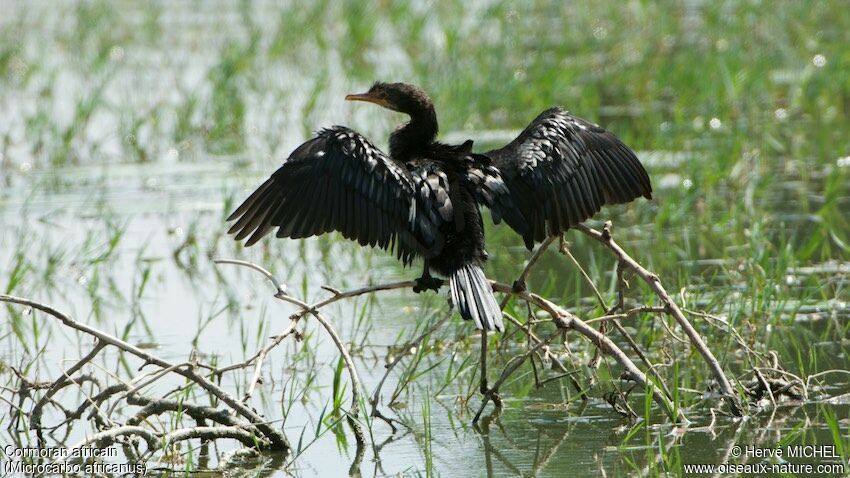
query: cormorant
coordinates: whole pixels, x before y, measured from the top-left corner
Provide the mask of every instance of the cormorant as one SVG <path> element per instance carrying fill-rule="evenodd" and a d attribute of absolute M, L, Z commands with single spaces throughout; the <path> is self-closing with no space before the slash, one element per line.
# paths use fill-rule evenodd
<path fill-rule="evenodd" d="M 424 258 L 424 271 L 413 290 L 438 289 L 443 281 L 429 276 L 430 269 L 449 278 L 452 302 L 464 320 L 472 320 L 479 329 L 503 331 L 502 314 L 481 266 L 487 260 L 480 205 L 489 206 L 495 224 L 503 220 L 522 236 L 529 251 L 534 243 L 567 230 L 597 213 L 602 205 L 624 203 L 641 196 L 652 199 L 649 176 L 633 152 L 609 131 L 556 107 L 542 112 L 507 146 L 481 154 L 472 153 L 472 140 L 456 146 L 437 142 L 438 122 L 432 101 L 422 90 L 410 84 L 376 82 L 366 93 L 347 95 L 346 100 L 367 101 L 410 116 L 410 120 L 390 134 L 388 156 L 357 132 L 339 125 L 318 132 L 316 136 L 294 150 L 284 164 L 227 218 L 235 224 L 227 231 L 250 247 L 277 226 L 277 237 L 303 238 L 333 231 L 362 244 L 392 250 L 406 266 L 416 257 Z"/>

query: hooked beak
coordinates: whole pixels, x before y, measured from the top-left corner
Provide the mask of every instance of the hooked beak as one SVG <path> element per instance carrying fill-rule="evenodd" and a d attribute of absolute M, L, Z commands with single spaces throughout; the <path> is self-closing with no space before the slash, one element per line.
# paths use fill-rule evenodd
<path fill-rule="evenodd" d="M 386 100 L 384 99 L 372 96 L 368 93 L 362 93 L 360 94 L 350 94 L 345 97 L 345 100 L 352 101 L 361 101 L 373 103 L 388 108 L 389 106 Z"/>

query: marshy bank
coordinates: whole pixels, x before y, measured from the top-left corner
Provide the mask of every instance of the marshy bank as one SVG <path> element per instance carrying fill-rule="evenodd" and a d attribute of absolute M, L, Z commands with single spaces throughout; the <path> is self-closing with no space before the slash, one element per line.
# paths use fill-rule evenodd
<path fill-rule="evenodd" d="M 498 419 L 471 424 L 478 407 L 479 336 L 457 318 L 446 320 L 415 347 L 404 347 L 446 316 L 445 297 L 400 289 L 334 302 L 325 313 L 351 354 L 366 391 L 373 391 L 390 363 L 401 358 L 382 388 L 382 413 L 399 421 L 399 432 L 361 412 L 367 442 L 362 474 L 456 474 L 459 467 L 500 476 L 680 472 L 683 463 L 720 463 L 735 445 L 835 444 L 846 464 L 849 440 L 846 373 L 816 374 L 847 368 L 850 176 L 849 21 L 842 2 L 790 3 L 776 9 L 757 2 L 686 2 L 677 6 L 598 1 L 593 9 L 554 2 L 525 6 L 502 2 L 443 2 L 429 11 L 402 3 L 320 2 L 306 9 L 266 2 L 229 3 L 5 2 L 0 37 L 0 283 L 1 292 L 40 301 L 174 365 L 197 360 L 220 367 L 245 361 L 283 330 L 298 308 L 277 301 L 265 278 L 250 269 L 213 264 L 213 258 L 243 259 L 267 267 L 294 296 L 310 304 L 333 295 L 321 286 L 344 290 L 411 279 L 418 271 L 401 269 L 392 257 L 331 237 L 297 241 L 267 241 L 257 250 L 242 249 L 225 236 L 223 220 L 240 198 L 316 128 L 348 123 L 380 144 L 397 118 L 348 107 L 341 98 L 379 79 L 414 79 L 436 99 L 446 141 L 475 138 L 480 149 L 505 142 L 541 110 L 555 103 L 604 125 L 637 149 L 657 188 L 655 201 L 604 210 L 600 218 L 613 220 L 615 238 L 633 257 L 657 275 L 680 307 L 717 318 L 690 317 L 732 379 L 758 382 L 746 348 L 770 357 L 817 390 L 803 400 L 751 400 L 745 421 L 709 411 L 719 405 L 708 369 L 674 323 L 645 314 L 621 322 L 668 385 L 677 383 L 675 403 L 694 422 L 684 434 L 636 389 L 627 403 L 641 419 L 624 419 L 618 393 L 629 389 L 616 362 L 603 358 L 593 370 L 593 347 L 575 337 L 548 348 L 582 384 L 594 383 L 585 402 L 566 377 L 537 388 L 534 380 L 557 376 L 550 358 L 521 368 L 500 386 L 504 407 Z M 253 389 L 249 403 L 287 437 L 295 452 L 285 458 L 272 453 L 231 464 L 231 474 L 340 474 L 354 460 L 355 438 L 340 416 L 350 405 L 351 385 L 337 349 L 317 322 L 305 319 L 298 328 L 299 341 L 286 340 L 265 359 L 261 383 Z M 18 390 L 18 372 L 49 383 L 94 347 L 41 312 L 5 304 L 0 315 L 0 386 Z M 552 246 L 530 272 L 529 288 L 581 317 L 604 316 L 593 289 L 575 266 Z M 618 300 L 617 260 L 589 237 L 573 230 L 565 238 L 608 305 Z M 489 277 L 510 284 L 529 258 L 518 237 L 502 228 L 488 228 Z M 205 463 L 197 442 L 151 461 L 181 471 L 211 466 L 239 445 L 225 440 Z M 137 376 L 140 361 L 107 348 L 83 370 L 107 381 Z M 522 333 L 489 337 L 491 384 L 512 357 L 529 350 Z M 255 372 L 250 367 L 223 378 L 220 386 L 239 399 L 247 393 Z M 165 433 L 195 423 L 186 414 L 168 414 L 150 424 Z M 646 285 L 631 276 L 627 299 L 659 307 Z M 64 438 L 69 446 L 92 434 L 96 422 L 85 418 Z M 219 406 L 196 386 L 175 395 L 183 401 Z M 182 377 L 170 377 L 149 391 L 158 397 L 186 384 Z M 92 389 L 87 385 L 65 389 L 69 403 L 82 404 Z M 54 426 L 66 418 L 59 409 L 47 406 L 41 423 Z M 506 310 L 520 321 L 529 317 L 523 302 L 513 300 Z M 18 419 L 12 404 L 2 404 L 2 428 Z M 2 435 L 4 445 L 28 438 L 13 428 Z M 613 330 L 609 336 L 625 351 L 629 346 Z"/>

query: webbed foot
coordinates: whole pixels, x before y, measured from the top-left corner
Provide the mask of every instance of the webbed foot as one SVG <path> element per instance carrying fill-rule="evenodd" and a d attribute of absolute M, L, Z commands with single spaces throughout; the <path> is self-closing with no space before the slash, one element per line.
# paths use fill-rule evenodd
<path fill-rule="evenodd" d="M 427 290 L 432 290 L 437 292 L 443 284 L 443 280 L 438 278 L 433 277 L 429 275 L 423 275 L 415 280 L 416 284 L 413 288 L 414 293 L 419 293 L 423 292 Z"/>
<path fill-rule="evenodd" d="M 525 292 L 527 291 L 527 287 L 526 283 L 524 279 L 517 279 L 512 285 L 512 291 L 515 293 L 520 293 Z"/>

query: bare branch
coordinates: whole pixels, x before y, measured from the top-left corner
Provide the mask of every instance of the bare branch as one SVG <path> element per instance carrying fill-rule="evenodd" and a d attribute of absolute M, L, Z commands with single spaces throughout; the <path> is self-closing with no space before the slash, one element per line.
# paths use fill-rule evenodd
<path fill-rule="evenodd" d="M 658 276 L 643 267 L 623 250 L 613 239 L 611 235 L 611 224 L 609 220 L 601 232 L 579 223 L 575 228 L 588 236 L 598 241 L 613 252 L 620 261 L 628 265 L 645 282 L 650 286 L 688 337 L 692 344 L 704 358 L 719 384 L 722 392 L 733 414 L 737 416 L 744 415 L 737 396 L 719 362 L 714 356 L 701 337 L 663 287 Z"/>
<path fill-rule="evenodd" d="M 152 364 L 162 368 L 174 367 L 170 363 L 141 349 L 104 332 L 74 320 L 67 315 L 49 306 L 32 300 L 6 295 L 0 295 L 0 302 L 8 302 L 28 306 L 46 313 L 59 320 L 65 325 L 80 332 L 96 337 L 101 342 L 115 347 L 143 359 L 145 364 Z M 262 417 L 206 378 L 200 375 L 191 367 L 175 368 L 174 372 L 196 383 L 237 412 L 258 429 L 261 434 L 267 437 L 274 448 L 280 450 L 289 450 L 290 446 L 284 435 L 267 424 Z"/>
<path fill-rule="evenodd" d="M 653 382 L 647 380 L 645 375 L 617 345 L 606 336 L 602 334 L 577 317 L 548 300 L 536 294 L 526 291 L 514 292 L 512 287 L 502 283 L 492 283 L 494 290 L 506 293 L 513 293 L 549 313 L 559 328 L 575 330 L 588 339 L 603 352 L 613 357 L 625 370 L 628 378 L 636 381 L 643 387 L 651 391 L 654 399 L 671 419 L 675 421 L 686 420 L 681 410 L 676 409 L 670 399 L 660 392 Z"/>
<path fill-rule="evenodd" d="M 37 435 L 42 446 L 46 446 L 42 432 L 41 425 L 41 418 L 43 407 L 59 390 L 72 383 L 71 377 L 93 358 L 107 345 L 98 339 L 90 352 L 75 363 L 56 380 L 50 387 L 45 394 L 34 406 L 30 414 L 30 419 L 31 427 L 36 430 Z"/>

